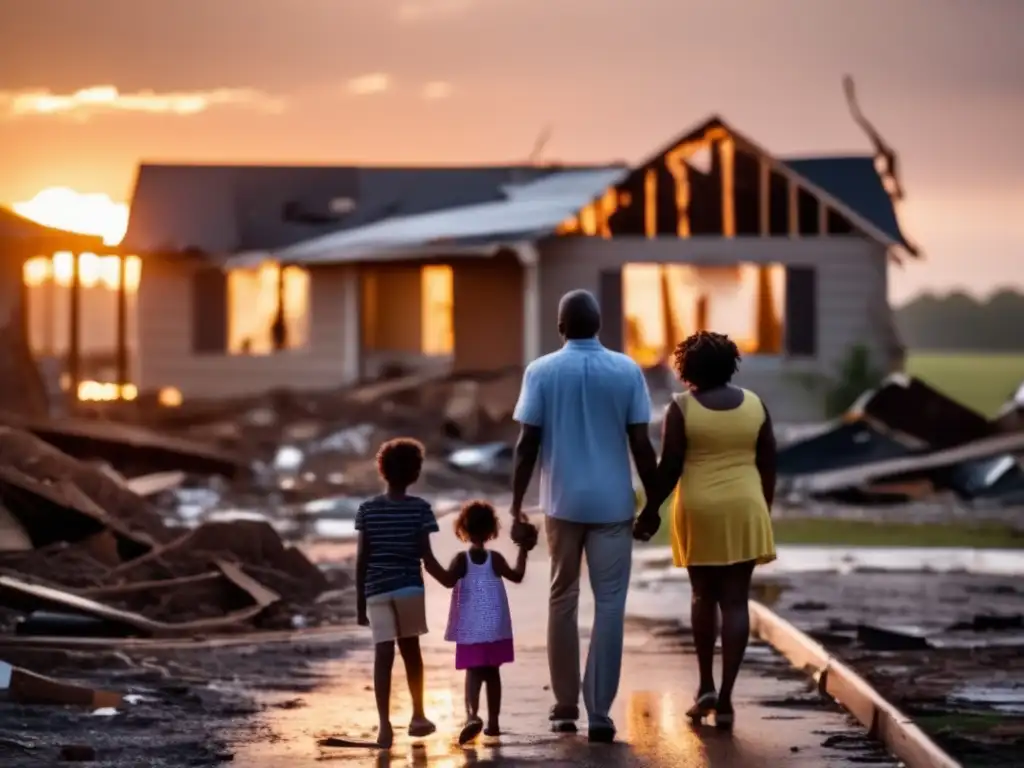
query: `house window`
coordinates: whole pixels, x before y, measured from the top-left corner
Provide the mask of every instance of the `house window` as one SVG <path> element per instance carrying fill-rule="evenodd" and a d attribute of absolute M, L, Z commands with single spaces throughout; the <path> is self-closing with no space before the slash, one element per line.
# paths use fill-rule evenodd
<path fill-rule="evenodd" d="M 85 395 L 82 399 L 116 399 L 118 330 L 117 326 L 121 263 L 123 257 L 126 301 L 126 334 L 130 369 L 134 365 L 137 337 L 138 308 L 137 303 L 142 267 L 139 257 L 83 253 L 78 255 L 79 315 L 79 372 L 82 377 L 80 393 Z M 27 338 L 32 352 L 36 357 L 63 360 L 70 350 L 71 285 L 76 263 L 71 252 L 61 251 L 49 256 L 38 256 L 27 260 L 22 268 L 26 295 Z M 119 395 L 129 400 L 131 391 L 127 389 Z M 107 396 L 113 390 L 114 397 Z"/>
<path fill-rule="evenodd" d="M 744 355 L 776 355 L 784 352 L 784 318 L 786 303 L 786 268 L 777 264 L 739 263 L 719 266 L 630 264 L 623 269 L 623 281 L 626 352 L 642 365 L 648 366 L 667 361 L 676 344 L 697 330 L 711 330 L 730 335 Z"/>
<path fill-rule="evenodd" d="M 282 350 L 304 348 L 309 342 L 310 282 L 307 270 L 293 266 L 282 267 L 272 262 L 265 262 L 257 267 L 232 269 L 227 274 L 227 309 L 228 319 L 227 348 L 229 353 L 241 355 L 266 355 Z"/>
<path fill-rule="evenodd" d="M 453 309 L 453 269 L 447 265 L 432 265 L 421 268 L 421 341 L 423 354 L 430 356 L 443 356 L 452 355 L 454 348 Z"/>

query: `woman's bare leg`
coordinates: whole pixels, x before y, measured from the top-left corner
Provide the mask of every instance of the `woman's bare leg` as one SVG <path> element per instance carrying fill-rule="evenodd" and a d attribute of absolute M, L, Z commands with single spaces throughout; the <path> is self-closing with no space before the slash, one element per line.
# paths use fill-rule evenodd
<path fill-rule="evenodd" d="M 755 564 L 754 560 L 723 567 L 719 598 L 722 614 L 722 679 L 719 691 L 719 711 L 726 714 L 732 712 L 732 698 L 733 690 L 745 653 L 750 633 L 749 612 L 748 606 L 750 585 Z"/>
<path fill-rule="evenodd" d="M 692 566 L 687 569 L 692 590 L 691 611 L 691 622 L 699 669 L 700 682 L 697 697 L 715 692 L 714 672 L 713 668 L 715 647 L 718 635 L 718 592 L 719 568 L 711 566 Z"/>

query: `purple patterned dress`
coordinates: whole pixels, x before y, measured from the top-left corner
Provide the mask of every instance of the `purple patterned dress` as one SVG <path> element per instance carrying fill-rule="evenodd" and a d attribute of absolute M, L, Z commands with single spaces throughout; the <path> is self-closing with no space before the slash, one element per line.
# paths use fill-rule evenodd
<path fill-rule="evenodd" d="M 466 553 L 466 573 L 453 590 L 445 640 L 456 643 L 456 668 L 460 670 L 484 667 L 497 667 L 514 661 L 514 649 L 512 625 L 507 594 L 503 580 L 494 570 L 491 553 L 487 551 L 487 556 L 483 564 L 476 564 Z"/>

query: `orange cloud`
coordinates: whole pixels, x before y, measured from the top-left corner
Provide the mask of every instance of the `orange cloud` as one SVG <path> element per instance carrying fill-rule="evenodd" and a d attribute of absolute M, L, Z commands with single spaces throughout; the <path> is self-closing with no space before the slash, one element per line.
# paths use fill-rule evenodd
<path fill-rule="evenodd" d="M 399 4 L 396 13 L 396 17 L 400 22 L 413 23 L 440 17 L 453 16 L 469 11 L 476 4 L 477 0 L 405 0 Z"/>
<path fill-rule="evenodd" d="M 363 75 L 353 78 L 347 82 L 347 91 L 353 95 L 360 96 L 372 95 L 382 93 L 388 91 L 391 87 L 391 79 L 389 75 L 385 73 L 377 72 Z"/>
<path fill-rule="evenodd" d="M 213 108 L 229 106 L 275 113 L 284 110 L 284 101 L 257 90 L 228 88 L 199 91 L 170 92 L 160 93 L 149 90 L 123 94 L 113 85 L 99 85 L 64 94 L 54 93 L 48 90 L 0 91 L 0 113 L 10 119 L 35 115 L 61 115 L 84 119 L 103 113 L 132 112 L 186 116 L 198 114 Z"/>
<path fill-rule="evenodd" d="M 441 100 L 449 98 L 452 94 L 454 89 L 453 85 L 449 82 L 445 81 L 433 81 L 425 84 L 420 92 L 423 99 L 430 100 Z"/>

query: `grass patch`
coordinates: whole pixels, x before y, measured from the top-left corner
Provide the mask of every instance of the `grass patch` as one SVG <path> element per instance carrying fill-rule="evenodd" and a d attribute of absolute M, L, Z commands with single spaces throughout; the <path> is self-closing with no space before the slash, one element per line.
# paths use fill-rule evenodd
<path fill-rule="evenodd" d="M 932 733 L 945 731 L 957 734 L 984 734 L 993 729 L 1005 725 L 1009 717 L 999 713 L 965 713 L 951 712 L 941 714 L 927 715 L 915 714 L 914 718 L 922 728 Z"/>
<path fill-rule="evenodd" d="M 1024 379 L 1024 355 L 1002 354 L 935 354 L 910 352 L 907 361 L 907 371 L 956 400 L 988 417 L 993 416 Z"/>
<path fill-rule="evenodd" d="M 810 519 L 778 519 L 773 521 L 776 544 L 881 547 L 962 547 L 984 549 L 1024 549 L 1024 535 L 1008 526 L 992 523 L 974 525 L 966 524 L 935 524 L 879 523 L 863 521 L 808 518 Z M 670 516 L 664 512 L 661 527 L 652 543 L 669 544 Z"/>

